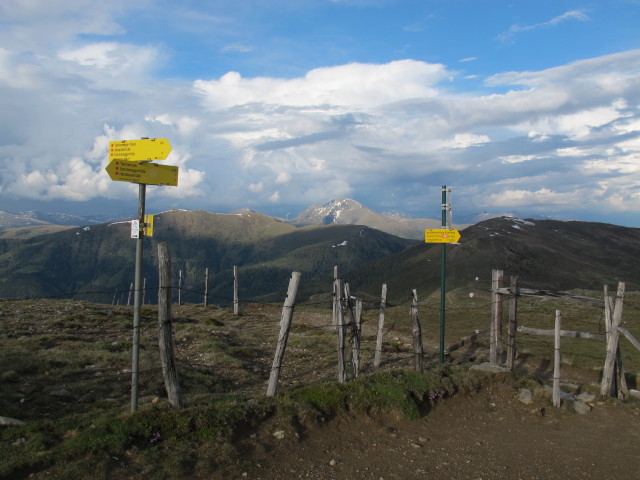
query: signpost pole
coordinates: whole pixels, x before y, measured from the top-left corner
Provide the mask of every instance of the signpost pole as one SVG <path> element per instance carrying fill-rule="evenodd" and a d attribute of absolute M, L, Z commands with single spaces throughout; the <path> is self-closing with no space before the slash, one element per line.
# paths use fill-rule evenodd
<path fill-rule="evenodd" d="M 136 241 L 135 275 L 134 276 L 134 304 L 133 327 L 132 364 L 131 412 L 135 412 L 138 407 L 138 384 L 139 362 L 140 328 L 141 304 L 142 270 L 144 228 L 140 228 L 139 236 Z M 146 191 L 146 184 L 140 183 L 139 188 L 138 217 L 141 227 L 144 223 Z"/>
<path fill-rule="evenodd" d="M 445 307 L 446 297 L 445 293 L 446 275 L 446 243 L 442 243 L 441 250 L 441 291 L 440 314 L 440 363 L 443 364 L 445 360 L 445 356 L 444 352 L 445 348 L 444 344 L 445 340 Z M 442 227 L 443 229 L 447 228 L 446 213 L 447 215 L 447 190 L 446 186 L 442 186 Z"/>

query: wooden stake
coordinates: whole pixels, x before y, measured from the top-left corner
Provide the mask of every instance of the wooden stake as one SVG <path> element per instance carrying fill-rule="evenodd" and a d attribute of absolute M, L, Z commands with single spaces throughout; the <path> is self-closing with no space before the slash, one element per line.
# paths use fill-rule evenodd
<path fill-rule="evenodd" d="M 514 369 L 516 350 L 515 340 L 517 329 L 517 305 L 518 289 L 517 285 L 518 281 L 518 276 L 511 276 L 510 292 L 511 294 L 509 302 L 508 338 L 506 367 L 510 370 Z"/>
<path fill-rule="evenodd" d="M 170 404 L 176 407 L 182 407 L 182 399 L 174 351 L 172 326 L 171 303 L 171 262 L 169 245 L 161 242 L 158 247 L 159 283 L 158 310 L 159 336 L 159 346 L 163 377 Z"/>
<path fill-rule="evenodd" d="M 382 285 L 382 289 L 380 305 L 380 309 L 375 353 L 374 358 L 374 368 L 379 368 L 381 363 L 381 358 L 383 338 L 383 331 L 384 327 L 385 313 L 387 290 L 387 285 L 386 283 Z"/>
<path fill-rule="evenodd" d="M 178 291 L 178 305 L 182 305 L 181 297 L 182 285 L 182 270 L 179 271 Z"/>
<path fill-rule="evenodd" d="M 554 407 L 560 408 L 561 404 L 560 385 L 560 348 L 561 314 L 560 310 L 556 310 L 555 314 L 555 332 L 554 355 L 553 391 L 553 395 L 552 399 Z"/>
<path fill-rule="evenodd" d="M 346 326 L 342 306 L 343 301 L 342 294 L 343 289 L 342 286 L 342 280 L 338 279 L 336 281 L 337 285 L 336 292 L 337 295 L 333 298 L 336 304 L 334 307 L 334 311 L 336 315 L 335 323 L 337 332 L 338 374 L 337 375 L 337 379 L 339 383 L 344 383 L 346 380 L 346 365 L 345 348 Z"/>
<path fill-rule="evenodd" d="M 131 299 L 133 291 L 133 282 L 132 284 L 131 282 L 128 296 L 127 305 L 128 306 L 130 306 Z"/>
<path fill-rule="evenodd" d="M 237 266 L 233 265 L 233 312 L 236 316 L 237 315 L 239 314 L 239 310 L 238 289 L 238 273 Z"/>
<path fill-rule="evenodd" d="M 608 398 L 612 395 L 616 394 L 614 371 L 620 331 L 618 329 L 621 321 L 624 297 L 625 286 L 625 282 L 619 282 L 615 302 L 614 311 L 612 317 L 610 334 L 608 335 L 607 352 L 603 372 L 601 387 L 601 394 L 604 398 Z"/>
<path fill-rule="evenodd" d="M 286 298 L 284 304 L 280 324 L 280 331 L 267 389 L 266 396 L 271 397 L 275 395 L 279 376 L 285 351 L 293 315 L 293 311 L 295 304 L 301 273 L 293 271 L 291 276 Z"/>
<path fill-rule="evenodd" d="M 209 267 L 205 268 L 205 279 L 204 298 L 204 307 L 206 308 L 208 305 L 208 292 L 209 274 Z"/>
<path fill-rule="evenodd" d="M 502 287 L 503 277 L 503 271 L 495 269 L 492 272 L 492 313 L 490 339 L 490 363 L 496 364 L 500 363 L 502 355 L 500 344 L 500 340 L 502 327 L 502 313 L 503 309 L 502 302 L 502 296 L 498 293 L 498 289 Z"/>
<path fill-rule="evenodd" d="M 353 336 L 352 341 L 352 366 L 354 378 L 359 377 L 360 361 L 361 331 L 361 321 L 363 306 L 363 300 L 358 298 L 356 301 L 354 321 L 352 325 L 352 332 Z"/>
<path fill-rule="evenodd" d="M 411 315 L 413 339 L 414 361 L 414 370 L 418 372 L 423 372 L 423 353 L 424 355 L 421 331 L 418 312 L 418 307 L 417 290 L 413 288 L 412 293 Z"/>

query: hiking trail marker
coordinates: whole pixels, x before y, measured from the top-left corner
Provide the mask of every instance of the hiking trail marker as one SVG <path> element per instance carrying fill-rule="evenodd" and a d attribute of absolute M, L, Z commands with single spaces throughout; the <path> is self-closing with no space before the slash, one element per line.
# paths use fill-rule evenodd
<path fill-rule="evenodd" d="M 455 229 L 446 229 L 429 229 L 425 230 L 425 243 L 458 243 L 461 237 L 460 232 Z"/>
<path fill-rule="evenodd" d="M 109 147 L 109 160 L 145 161 L 160 160 L 165 160 L 171 151 L 172 147 L 167 139 L 162 138 L 158 139 L 153 139 L 143 138 L 145 139 L 135 140 L 111 141 Z"/>
<path fill-rule="evenodd" d="M 132 358 L 131 411 L 136 411 L 138 407 L 138 388 L 140 333 L 143 241 L 145 236 L 153 236 L 153 215 L 145 215 L 146 185 L 178 186 L 178 167 L 149 163 L 153 160 L 165 160 L 173 148 L 166 139 L 155 139 L 143 138 L 138 140 L 111 141 L 109 147 L 109 163 L 105 169 L 112 180 L 139 184 L 138 214 L 137 218 L 131 221 L 131 237 L 136 239 L 136 252 L 135 261 Z"/>

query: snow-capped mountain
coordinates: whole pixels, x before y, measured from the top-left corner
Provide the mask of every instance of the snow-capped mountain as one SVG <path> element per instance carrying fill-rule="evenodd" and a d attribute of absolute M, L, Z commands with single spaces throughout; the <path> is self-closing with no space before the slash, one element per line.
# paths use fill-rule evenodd
<path fill-rule="evenodd" d="M 299 225 L 359 224 L 368 226 L 401 237 L 415 239 L 424 239 L 424 229 L 440 227 L 440 220 L 433 219 L 403 218 L 396 215 L 385 215 L 374 211 L 354 200 L 346 198 L 332 200 L 323 205 L 318 204 L 312 205 L 299 214 L 295 219 L 289 222 Z"/>

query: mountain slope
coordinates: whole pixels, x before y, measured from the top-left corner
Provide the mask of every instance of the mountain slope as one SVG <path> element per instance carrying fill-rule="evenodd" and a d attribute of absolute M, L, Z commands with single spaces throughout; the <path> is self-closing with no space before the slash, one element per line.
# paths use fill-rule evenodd
<path fill-rule="evenodd" d="M 240 294 L 243 298 L 259 297 L 282 300 L 292 270 L 302 270 L 306 288 L 322 279 L 330 290 L 334 264 L 346 270 L 371 260 L 379 259 L 398 252 L 414 242 L 361 226 L 345 225 L 299 228 L 256 213 L 229 215 L 212 214 L 200 211 L 179 211 L 175 210 L 156 215 L 153 236 L 145 240 L 143 273 L 151 289 L 157 286 L 156 252 L 158 242 L 169 242 L 176 286 L 178 270 L 182 270 L 186 292 L 185 301 L 202 301 L 205 267 L 210 269 L 209 293 L 223 303 L 228 302 L 232 294 L 232 266 L 239 266 Z M 113 290 L 128 290 L 134 275 L 135 241 L 130 238 L 130 221 L 72 229 L 52 234 L 23 239 L 0 239 L 0 297 L 24 297 L 62 295 L 69 292 L 103 292 L 89 295 L 87 299 L 106 302 L 111 301 Z"/>
<path fill-rule="evenodd" d="M 549 220 L 524 220 L 502 217 L 481 222 L 464 230 L 459 245 L 447 246 L 447 291 L 459 288 L 489 290 L 492 268 L 502 269 L 507 277 L 517 275 L 521 285 L 550 290 L 587 289 L 601 290 L 605 283 L 615 288 L 618 281 L 626 281 L 628 290 L 640 290 L 640 229 L 588 222 L 565 222 Z M 404 251 L 364 267 L 359 267 L 348 273 L 353 284 L 363 291 L 378 295 L 381 283 L 388 282 L 389 296 L 404 300 L 412 288 L 418 288 L 422 295 L 430 295 L 440 288 L 441 246 L 434 244 L 417 244 Z"/>

